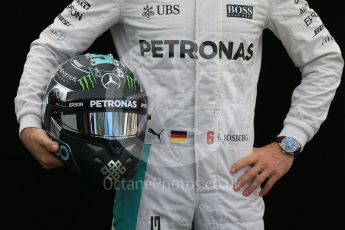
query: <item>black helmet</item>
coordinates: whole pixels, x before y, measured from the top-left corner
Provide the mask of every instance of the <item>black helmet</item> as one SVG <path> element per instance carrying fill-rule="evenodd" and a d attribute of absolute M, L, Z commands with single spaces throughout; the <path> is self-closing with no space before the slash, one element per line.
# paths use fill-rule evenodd
<path fill-rule="evenodd" d="M 124 65 L 110 55 L 94 54 L 83 54 L 70 59 L 59 67 L 47 88 L 42 107 L 42 114 L 45 130 L 52 139 L 59 143 L 60 149 L 55 155 L 69 167 L 81 173 L 97 180 L 110 179 L 115 182 L 123 178 L 128 178 L 134 174 L 138 164 L 143 145 L 148 116 L 147 115 L 147 99 L 142 87 L 131 71 Z"/>

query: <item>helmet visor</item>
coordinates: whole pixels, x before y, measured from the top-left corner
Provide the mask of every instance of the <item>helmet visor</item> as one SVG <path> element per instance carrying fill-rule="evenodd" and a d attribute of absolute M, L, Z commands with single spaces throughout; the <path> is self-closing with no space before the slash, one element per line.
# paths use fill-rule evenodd
<path fill-rule="evenodd" d="M 146 120 L 146 116 L 137 113 L 129 112 L 119 112 L 114 111 L 110 112 L 82 112 L 75 114 L 62 114 L 61 117 L 62 128 L 70 131 L 79 133 L 85 135 L 109 139 L 123 139 L 139 135 L 143 131 Z"/>

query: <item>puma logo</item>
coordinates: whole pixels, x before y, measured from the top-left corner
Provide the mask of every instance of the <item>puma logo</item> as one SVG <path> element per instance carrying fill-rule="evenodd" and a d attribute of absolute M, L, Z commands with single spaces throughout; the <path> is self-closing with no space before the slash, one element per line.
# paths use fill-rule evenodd
<path fill-rule="evenodd" d="M 150 133 L 156 136 L 158 136 L 156 137 L 160 140 L 158 141 L 161 142 L 161 135 L 164 130 L 163 128 L 159 133 L 158 133 L 151 128 L 149 128 L 148 131 Z"/>

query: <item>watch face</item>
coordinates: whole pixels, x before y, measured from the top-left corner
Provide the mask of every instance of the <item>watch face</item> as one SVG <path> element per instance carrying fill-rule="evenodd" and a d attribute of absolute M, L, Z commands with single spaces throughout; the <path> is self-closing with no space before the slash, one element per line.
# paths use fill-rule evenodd
<path fill-rule="evenodd" d="M 294 138 L 290 137 L 285 137 L 281 142 L 281 146 L 284 150 L 285 151 L 291 153 L 292 153 L 298 150 L 299 149 L 299 145 L 298 143 Z"/>

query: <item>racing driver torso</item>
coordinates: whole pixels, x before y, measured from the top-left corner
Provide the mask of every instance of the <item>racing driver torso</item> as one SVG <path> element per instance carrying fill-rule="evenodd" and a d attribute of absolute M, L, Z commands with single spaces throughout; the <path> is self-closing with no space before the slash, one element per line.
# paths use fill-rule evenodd
<path fill-rule="evenodd" d="M 335 89 L 339 83 L 340 70 L 342 65 L 339 48 L 315 12 L 302 0 L 111 0 L 76 0 L 62 12 L 34 43 L 28 62 L 34 65 L 44 62 L 46 67 L 42 73 L 47 73 L 67 58 L 84 51 L 97 37 L 110 28 L 120 60 L 139 78 L 147 94 L 151 118 L 145 138 L 145 146 L 140 167 L 133 179 L 131 189 L 125 186 L 117 190 L 114 208 L 114 228 L 118 230 L 145 229 L 191 229 L 193 220 L 196 229 L 263 229 L 264 204 L 258 190 L 248 197 L 233 191 L 234 183 L 244 170 L 233 176 L 228 171 L 233 162 L 251 153 L 254 141 L 253 123 L 257 84 L 261 62 L 263 29 L 268 28 L 280 39 L 296 66 L 300 68 L 305 84 L 301 84 L 294 93 L 291 109 L 284 123 L 283 135 L 295 137 L 303 145 L 313 136 L 324 119 Z M 17 99 L 17 112 L 21 118 L 28 113 L 35 113 L 35 107 L 40 99 L 25 100 L 23 92 Z M 52 51 L 57 59 L 42 60 L 42 52 L 48 57 Z M 34 68 L 26 68 L 23 75 L 34 76 Z M 49 79 L 39 80 L 42 88 Z M 31 107 L 30 111 L 22 108 Z"/>

